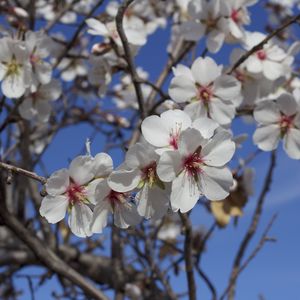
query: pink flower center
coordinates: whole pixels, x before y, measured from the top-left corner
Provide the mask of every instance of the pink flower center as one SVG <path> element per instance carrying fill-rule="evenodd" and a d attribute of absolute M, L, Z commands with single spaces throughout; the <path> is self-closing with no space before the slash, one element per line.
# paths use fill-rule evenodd
<path fill-rule="evenodd" d="M 182 124 L 180 123 L 176 123 L 176 127 L 175 130 L 172 129 L 169 135 L 170 136 L 169 141 L 169 145 L 175 150 L 179 149 L 178 148 L 178 141 L 181 130 L 181 128 Z"/>
<path fill-rule="evenodd" d="M 86 199 L 86 190 L 84 186 L 81 186 L 75 183 L 71 183 L 68 188 L 66 192 L 66 194 L 71 205 L 74 205 L 75 203 L 82 202 Z"/>
<path fill-rule="evenodd" d="M 240 21 L 240 15 L 239 10 L 236 10 L 234 9 L 231 14 L 231 18 L 235 23 L 239 23 Z"/>
<path fill-rule="evenodd" d="M 211 98 L 213 94 L 210 88 L 208 87 L 204 87 L 200 86 L 198 89 L 198 99 L 203 101 L 207 103 Z"/>
<path fill-rule="evenodd" d="M 122 193 L 111 190 L 108 196 L 109 197 L 107 197 L 113 207 L 114 206 L 117 204 L 125 203 L 127 197 L 125 193 Z"/>
<path fill-rule="evenodd" d="M 264 50 L 260 50 L 256 52 L 257 57 L 261 60 L 265 60 L 267 57 L 266 52 Z"/>
<path fill-rule="evenodd" d="M 287 132 L 289 129 L 293 127 L 294 116 L 295 115 L 291 116 L 282 115 L 280 121 L 280 126 L 283 134 Z"/>
<path fill-rule="evenodd" d="M 240 82 L 244 82 L 246 77 L 243 73 L 237 70 L 236 69 L 235 74 L 236 79 L 240 81 Z"/>
<path fill-rule="evenodd" d="M 35 64 L 39 62 L 40 61 L 40 57 L 36 55 L 32 54 L 30 56 L 30 62 L 31 64 Z"/>
<path fill-rule="evenodd" d="M 201 166 L 203 163 L 203 161 L 199 153 L 196 152 L 184 158 L 183 162 L 183 166 L 188 175 L 193 177 L 197 177 L 198 174 L 202 172 L 201 167 Z"/>

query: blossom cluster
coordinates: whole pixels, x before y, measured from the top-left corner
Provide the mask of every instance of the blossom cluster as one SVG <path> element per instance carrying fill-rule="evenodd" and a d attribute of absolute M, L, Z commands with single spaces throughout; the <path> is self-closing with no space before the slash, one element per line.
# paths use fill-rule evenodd
<path fill-rule="evenodd" d="M 68 168 L 56 171 L 48 179 L 46 185 L 47 194 L 42 201 L 40 212 L 51 224 L 62 220 L 68 211 L 71 231 L 78 236 L 83 237 L 102 232 L 111 213 L 115 225 L 123 229 L 138 224 L 143 218 L 157 220 L 171 212 L 189 212 L 202 196 L 210 201 L 210 208 L 220 226 L 225 226 L 232 216 L 241 215 L 247 197 L 252 193 L 246 190 L 244 180 L 228 168 L 228 164 L 233 157 L 238 143 L 231 130 L 232 122 L 246 111 L 249 119 L 257 125 L 253 138 L 254 144 L 263 151 L 271 151 L 277 148 L 280 140 L 287 155 L 293 159 L 300 159 L 300 81 L 294 72 L 295 57 L 300 49 L 300 42 L 295 42 L 290 45 L 275 39 L 264 40 L 268 36 L 260 32 L 251 32 L 245 27 L 251 23 L 249 10 L 258 0 L 187 0 L 151 1 L 142 0 L 135 2 L 127 8 L 122 24 L 132 56 L 136 56 L 152 34 L 159 28 L 171 26 L 171 35 L 168 47 L 170 58 L 176 57 L 177 51 L 190 42 L 197 44 L 205 38 L 205 52 L 188 64 L 178 64 L 172 68 L 173 74 L 166 94 L 162 91 L 163 103 L 153 109 L 148 106 L 151 101 L 143 103 L 149 115 L 141 123 L 141 138 L 126 151 L 124 162 L 114 169 L 112 158 L 104 151 L 93 157 L 90 152 L 73 159 Z M 97 98 L 95 111 L 105 116 L 107 123 L 118 123 L 129 129 L 131 122 L 124 117 L 102 111 L 98 100 L 107 95 L 111 96 L 117 111 L 127 110 L 137 112 L 142 104 L 137 101 L 134 82 L 128 68 L 125 52 L 115 19 L 120 5 L 118 1 L 109 1 L 104 13 L 82 20 L 86 30 L 69 48 L 65 37 L 57 33 L 50 35 L 51 21 L 55 21 L 57 9 L 56 1 L 38 0 L 35 8 L 38 16 L 45 16 L 48 28 L 43 31 L 20 31 L 16 38 L 4 33 L 0 40 L 0 71 L 1 91 L 6 98 L 17 99 L 19 113 L 23 119 L 43 122 L 45 126 L 39 128 L 39 137 L 44 135 L 51 112 L 51 102 L 60 98 L 62 91 L 61 80 L 68 89 L 71 85 L 83 99 Z M 96 4 L 94 0 L 76 2 L 71 10 L 66 10 L 59 20 L 64 24 L 75 24 L 78 15 L 86 16 Z M 146 70 L 137 66 L 136 71 L 143 98 L 148 101 L 155 92 L 155 86 L 147 83 L 149 77 Z M 219 52 L 225 43 L 240 45 L 233 49 L 230 56 L 230 67 L 220 65 L 209 55 Z M 26 11 L 15 8 L 13 13 L 26 19 Z M 287 1 L 286 12 L 295 5 L 297 1 Z M 244 201 L 239 202 L 235 200 L 241 193 Z M 73 1 L 67 0 L 66 4 L 71 5 Z M 252 51 L 258 45 L 260 50 Z M 230 213 L 224 213 L 224 206 Z M 168 26 L 170 17 L 173 23 Z M 91 46 L 91 53 L 86 49 Z"/>

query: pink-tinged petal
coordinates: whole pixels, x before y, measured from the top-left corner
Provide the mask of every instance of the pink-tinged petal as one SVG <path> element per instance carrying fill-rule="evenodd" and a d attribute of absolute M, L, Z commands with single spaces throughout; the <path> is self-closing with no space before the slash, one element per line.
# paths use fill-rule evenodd
<path fill-rule="evenodd" d="M 41 215 L 42 216 L 46 218 L 48 222 L 53 224 L 58 222 L 62 220 L 65 216 L 69 203 L 67 197 L 63 196 L 53 196 L 47 195 L 49 196 L 44 197 L 41 203 L 41 206 L 39 211 Z"/>
<path fill-rule="evenodd" d="M 285 94 L 280 95 L 277 100 L 277 103 L 280 110 L 282 112 L 286 115 L 289 116 L 295 115 L 295 114 L 299 108 L 299 107 L 293 95 L 287 93 L 283 93 Z"/>
<path fill-rule="evenodd" d="M 200 174 L 201 186 L 202 191 L 206 198 L 210 200 L 220 200 L 224 199 L 228 196 L 230 188 L 233 183 L 233 179 L 232 174 L 228 168 L 219 168 L 204 166 L 202 169 L 203 172 Z"/>
<path fill-rule="evenodd" d="M 270 151 L 276 149 L 278 145 L 278 143 L 280 139 L 280 127 L 279 125 L 271 124 L 272 125 L 261 126 L 263 127 L 258 127 L 254 133 L 253 138 L 254 143 L 261 149 L 265 151 Z"/>
<path fill-rule="evenodd" d="M 214 83 L 214 93 L 218 98 L 231 101 L 233 103 L 235 99 L 240 96 L 241 90 L 241 84 L 235 77 L 228 75 L 223 75 L 216 79 Z"/>
<path fill-rule="evenodd" d="M 231 139 L 231 134 L 225 131 L 221 130 L 202 148 L 201 153 L 203 159 L 206 165 L 218 167 L 224 166 L 225 164 L 229 162 L 233 155 L 235 151 L 235 144 Z"/>
<path fill-rule="evenodd" d="M 212 58 L 208 57 L 204 58 L 200 57 L 199 58 L 195 60 L 191 68 L 192 73 L 197 83 L 198 83 L 202 86 L 206 86 L 215 81 L 217 77 L 221 76 L 222 66 L 218 66 Z"/>
<path fill-rule="evenodd" d="M 96 19 L 92 18 L 88 19 L 87 18 L 86 22 L 89 28 L 88 31 L 88 33 L 93 35 L 108 36 L 109 34 L 107 29 L 105 25 L 101 22 Z"/>
<path fill-rule="evenodd" d="M 88 237 L 92 235 L 92 233 L 90 229 L 90 225 L 92 220 L 93 214 L 92 210 L 86 205 L 82 203 L 75 203 L 71 210 L 68 221 L 69 226 L 73 234 L 79 237 Z"/>
<path fill-rule="evenodd" d="M 166 213 L 168 209 L 169 205 L 169 194 L 164 190 L 160 188 L 155 186 L 151 188 L 146 184 L 142 189 L 136 196 L 137 204 L 137 210 L 139 214 L 147 219 L 153 218 L 154 220 L 161 219 Z"/>
<path fill-rule="evenodd" d="M 266 78 L 272 81 L 277 79 L 282 76 L 285 75 L 285 68 L 284 64 L 270 61 L 268 60 L 264 61 L 263 62 L 263 73 Z"/>
<path fill-rule="evenodd" d="M 48 194 L 54 196 L 60 195 L 66 192 L 67 189 L 69 185 L 69 171 L 66 169 L 62 169 L 53 173 L 47 180 L 47 182 L 45 186 Z"/>
<path fill-rule="evenodd" d="M 103 153 L 98 153 L 95 157 L 93 161 L 95 173 L 95 177 L 107 177 L 112 172 L 113 168 L 113 161 L 111 157 L 107 154 L 102 152 Z"/>
<path fill-rule="evenodd" d="M 141 176 L 141 171 L 138 169 L 121 169 L 120 167 L 120 169 L 113 171 L 109 177 L 107 181 L 110 188 L 113 190 L 121 193 L 131 191 L 137 187 L 142 177 Z"/>
<path fill-rule="evenodd" d="M 92 232 L 95 233 L 102 233 L 103 229 L 103 228 L 107 226 L 107 220 L 110 213 L 112 213 L 112 208 L 109 202 L 110 201 L 99 201 L 95 207 L 94 209 L 93 216 L 90 227 Z"/>
<path fill-rule="evenodd" d="M 69 172 L 70 176 L 74 181 L 76 183 L 80 185 L 83 185 L 87 183 L 94 178 L 94 163 L 92 157 L 91 157 L 87 155 L 83 156 L 79 156 L 73 159 L 69 167 Z"/>
<path fill-rule="evenodd" d="M 213 98 L 209 103 L 209 110 L 211 118 L 221 125 L 226 125 L 230 123 L 233 118 L 235 114 L 235 107 L 231 102 L 221 101 L 221 100 L 217 98 Z"/>
<path fill-rule="evenodd" d="M 162 154 L 158 163 L 157 169 L 157 173 L 160 179 L 165 182 L 171 182 L 178 174 L 181 171 L 182 167 L 182 160 L 179 152 L 177 151 L 167 151 Z"/>
<path fill-rule="evenodd" d="M 182 172 L 179 176 L 175 178 L 172 184 L 172 191 L 170 196 L 170 200 L 172 208 L 175 211 L 179 210 L 183 213 L 187 212 L 193 208 L 196 204 L 201 194 L 199 190 L 198 185 L 195 181 L 193 177 L 189 176 L 186 172 Z"/>
<path fill-rule="evenodd" d="M 193 154 L 205 141 L 198 130 L 194 128 L 189 128 L 182 132 L 179 138 L 178 148 L 178 152 L 179 150 L 181 156 L 184 157 Z"/>
<path fill-rule="evenodd" d="M 219 30 L 213 30 L 207 35 L 206 46 L 207 44 L 207 49 L 212 53 L 217 53 L 221 48 L 223 44 L 225 39 L 225 35 L 222 31 L 218 29 Z"/>
<path fill-rule="evenodd" d="M 278 106 L 275 102 L 266 100 L 262 102 L 255 108 L 254 113 L 254 117 L 257 122 L 263 124 L 267 124 L 278 123 L 280 120 L 281 116 L 280 111 Z"/>
<path fill-rule="evenodd" d="M 190 101 L 192 98 L 196 97 L 197 93 L 197 90 L 194 82 L 187 78 L 181 75 L 182 76 L 177 76 L 173 78 L 170 84 L 169 90 L 169 94 L 171 98 L 172 99 L 176 102 L 181 103 Z"/>
<path fill-rule="evenodd" d="M 200 38 L 204 35 L 206 27 L 201 23 L 198 23 L 194 21 L 187 21 L 181 24 L 179 29 L 182 36 L 186 41 L 193 41 L 198 42 Z"/>
<path fill-rule="evenodd" d="M 206 117 L 200 117 L 193 122 L 192 127 L 196 129 L 200 132 L 203 137 L 203 138 L 208 139 L 212 137 L 214 133 L 214 132 L 219 126 L 215 121 Z"/>
<path fill-rule="evenodd" d="M 168 145 L 169 137 L 169 133 L 168 128 L 164 127 L 164 123 L 160 117 L 156 116 L 153 115 L 146 118 L 142 123 L 141 127 L 142 133 L 147 142 L 157 147 L 167 147 Z"/>
<path fill-rule="evenodd" d="M 292 128 L 291 128 L 285 136 L 283 140 L 283 144 L 284 148 L 288 155 L 290 157 L 293 159 L 300 159 L 300 129 Z"/>

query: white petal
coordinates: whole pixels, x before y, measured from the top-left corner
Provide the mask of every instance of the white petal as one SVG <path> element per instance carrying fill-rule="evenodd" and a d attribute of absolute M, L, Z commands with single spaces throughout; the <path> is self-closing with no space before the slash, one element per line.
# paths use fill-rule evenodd
<path fill-rule="evenodd" d="M 183 172 L 172 182 L 172 191 L 170 196 L 170 200 L 172 208 L 175 211 L 179 210 L 183 213 L 187 212 L 193 208 L 196 204 L 200 196 L 201 195 L 197 184 L 194 179 L 184 172 Z"/>
<path fill-rule="evenodd" d="M 62 220 L 64 217 L 66 213 L 67 209 L 69 203 L 67 197 L 63 196 L 53 196 L 47 195 L 49 196 L 44 197 L 41 203 L 41 206 L 39 211 L 41 215 L 42 216 L 46 218 L 48 222 L 53 224 L 58 222 Z"/>
<path fill-rule="evenodd" d="M 280 129 L 279 125 L 272 124 L 270 125 L 269 125 L 258 127 L 254 133 L 253 138 L 254 143 L 261 149 L 265 151 L 270 151 L 276 149 L 278 145 L 278 143 L 280 139 Z"/>
<path fill-rule="evenodd" d="M 281 95 L 280 95 L 277 100 L 278 106 L 281 112 L 283 112 L 285 115 L 290 116 L 294 115 L 297 111 L 298 110 L 298 106 L 296 101 L 294 97 L 291 94 L 285 93 Z"/>
<path fill-rule="evenodd" d="M 169 133 L 168 128 L 165 127 L 163 122 L 161 118 L 157 116 L 152 115 L 152 116 L 147 117 L 142 123 L 141 127 L 142 133 L 147 142 L 157 147 L 166 147 L 168 146 L 169 138 Z"/>
<path fill-rule="evenodd" d="M 228 168 L 221 168 L 209 167 L 205 166 L 201 169 L 204 171 L 200 174 L 202 193 L 210 200 L 220 200 L 224 199 L 228 196 L 230 188 L 233 183 L 233 178 L 231 173 Z"/>
<path fill-rule="evenodd" d="M 198 118 L 193 122 L 192 127 L 196 129 L 200 132 L 203 137 L 203 138 L 208 139 L 212 137 L 216 128 L 220 127 L 219 126 L 215 121 L 206 117 L 201 117 L 199 118 Z"/>
<path fill-rule="evenodd" d="M 99 201 L 95 207 L 94 209 L 93 216 L 90 227 L 92 232 L 95 233 L 102 233 L 103 229 L 103 228 L 107 226 L 107 221 L 109 213 L 113 212 L 111 206 L 109 202 L 104 200 L 105 201 Z"/>
<path fill-rule="evenodd" d="M 235 144 L 231 139 L 231 134 L 225 131 L 221 130 L 204 146 L 203 147 L 201 151 L 201 154 L 205 163 L 206 164 L 210 166 L 214 166 L 218 167 L 223 166 L 231 159 L 235 151 Z"/>
<path fill-rule="evenodd" d="M 233 118 L 235 114 L 235 107 L 231 102 L 221 101 L 221 100 L 217 98 L 213 98 L 209 103 L 209 111 L 212 119 L 219 123 L 221 125 L 226 125 L 230 123 Z"/>
<path fill-rule="evenodd" d="M 197 90 L 194 82 L 187 78 L 181 75 L 173 78 L 170 84 L 169 90 L 169 94 L 171 98 L 175 101 L 179 103 L 190 101 L 192 98 L 196 96 L 197 92 Z"/>
<path fill-rule="evenodd" d="M 198 23 L 194 21 L 187 21 L 181 24 L 179 29 L 182 36 L 186 41 L 193 41 L 198 42 L 200 38 L 204 35 L 205 31 L 205 27 L 202 23 Z"/>
<path fill-rule="evenodd" d="M 4 79 L 2 82 L 2 91 L 5 96 L 9 98 L 18 98 L 22 96 L 25 92 L 26 89 L 24 83 L 23 77 L 23 73 L 22 71 L 20 75 L 10 75 L 4 78 Z"/>
<path fill-rule="evenodd" d="M 197 129 L 191 128 L 189 128 L 182 132 L 179 138 L 178 148 L 178 152 L 179 150 L 181 156 L 184 157 L 193 154 L 197 149 L 200 146 L 204 143 L 204 140 L 200 133 Z"/>
<path fill-rule="evenodd" d="M 206 86 L 213 82 L 217 77 L 221 75 L 222 67 L 223 66 L 218 66 L 212 58 L 208 57 L 204 58 L 200 57 L 199 58 L 195 60 L 192 66 L 191 70 L 194 77 L 197 83 L 198 83 L 202 86 Z"/>
<path fill-rule="evenodd" d="M 86 193 L 87 199 L 88 199 L 90 203 L 95 204 L 97 203 L 96 190 L 96 189 L 98 186 L 98 184 L 104 179 L 98 178 L 100 179 L 96 179 L 89 183 L 86 187 Z"/>
<path fill-rule="evenodd" d="M 157 161 L 159 157 L 157 153 L 154 151 L 154 147 L 148 144 L 138 143 L 129 148 L 129 149 L 126 154 L 125 161 L 126 165 L 131 169 L 138 168 L 140 169 L 148 165 L 153 162 Z"/>
<path fill-rule="evenodd" d="M 131 191 L 138 186 L 139 183 L 141 179 L 141 171 L 138 169 L 119 169 L 117 170 L 112 172 L 107 181 L 111 189 L 118 192 L 126 192 Z"/>
<path fill-rule="evenodd" d="M 166 213 L 168 209 L 169 205 L 169 196 L 166 191 L 165 191 L 160 188 L 155 186 L 151 188 L 146 184 L 142 189 L 136 196 L 138 203 L 137 210 L 139 214 L 147 219 L 152 218 L 156 220 L 162 218 Z"/>
<path fill-rule="evenodd" d="M 93 214 L 91 209 L 86 205 L 82 203 L 75 203 L 75 205 L 71 208 L 71 212 L 69 216 L 68 222 L 72 233 L 79 237 L 88 237 L 92 235 L 92 233 L 90 229 L 90 226 L 92 219 Z"/>
<path fill-rule="evenodd" d="M 105 25 L 101 22 L 96 19 L 92 18 L 86 20 L 87 25 L 91 28 L 89 30 L 88 28 L 88 33 L 94 35 L 108 36 L 108 31 Z"/>
<path fill-rule="evenodd" d="M 285 72 L 284 65 L 281 63 L 274 62 L 266 60 L 264 61 L 263 62 L 263 73 L 267 79 L 271 80 L 275 80 L 284 75 Z"/>
<path fill-rule="evenodd" d="M 45 186 L 48 194 L 54 196 L 59 195 L 65 193 L 69 185 L 69 173 L 67 169 L 62 169 L 53 173 L 47 180 L 47 182 Z"/>
<path fill-rule="evenodd" d="M 103 179 L 105 180 L 100 180 L 96 187 L 95 192 L 95 198 L 97 202 L 102 201 L 108 196 L 111 191 L 111 188 L 108 186 L 107 179 Z"/>
<path fill-rule="evenodd" d="M 182 168 L 182 163 L 180 153 L 177 151 L 167 151 L 162 154 L 158 163 L 157 169 L 157 173 L 160 179 L 165 182 L 169 182 L 173 180 L 175 178 Z"/>
<path fill-rule="evenodd" d="M 284 138 L 284 143 L 283 145 L 285 150 L 289 156 L 290 157 L 294 159 L 300 159 L 300 129 L 292 128 L 291 128 Z"/>
<path fill-rule="evenodd" d="M 241 89 L 241 84 L 235 77 L 228 75 L 223 75 L 216 79 L 214 83 L 214 93 L 218 98 L 228 100 L 232 102 L 240 95 Z"/>
<path fill-rule="evenodd" d="M 213 30 L 208 34 L 206 43 L 207 45 L 208 50 L 213 53 L 217 53 L 220 49 L 222 46 L 224 42 L 225 36 L 224 32 L 223 32 L 219 30 Z"/>
<path fill-rule="evenodd" d="M 111 157 L 107 154 L 102 152 L 103 153 L 98 153 L 95 157 L 93 161 L 95 173 L 95 177 L 107 177 L 112 172 L 113 168 L 113 162 Z"/>
<path fill-rule="evenodd" d="M 73 159 L 69 167 L 69 172 L 70 176 L 74 181 L 76 183 L 80 185 L 83 185 L 87 183 L 94 178 L 94 164 L 92 159 L 90 156 L 86 155 L 87 156 L 79 156 Z"/>
<path fill-rule="evenodd" d="M 262 66 L 262 62 L 256 57 L 256 54 L 255 54 L 251 56 L 246 60 L 246 66 L 248 71 L 252 73 L 258 73 L 262 72 L 263 68 Z"/>
<path fill-rule="evenodd" d="M 126 204 L 121 204 L 115 205 L 114 210 L 114 223 L 117 227 L 125 229 L 129 227 L 131 225 L 135 225 L 139 223 L 141 219 L 141 218 L 137 212 L 137 210 L 136 206 L 130 203 L 124 203 Z"/>
<path fill-rule="evenodd" d="M 275 102 L 266 100 L 262 102 L 255 108 L 254 113 L 254 117 L 256 121 L 262 124 L 270 124 L 279 122 L 281 117 L 280 111 L 278 106 Z"/>
<path fill-rule="evenodd" d="M 36 73 L 38 79 L 41 84 L 47 84 L 51 81 L 52 71 L 52 67 L 49 63 L 45 62 L 41 62 L 34 65 L 34 69 Z"/>

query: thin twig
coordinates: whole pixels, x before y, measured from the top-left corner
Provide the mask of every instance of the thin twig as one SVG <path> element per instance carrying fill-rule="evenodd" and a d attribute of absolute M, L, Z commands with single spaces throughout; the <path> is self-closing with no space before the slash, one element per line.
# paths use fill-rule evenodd
<path fill-rule="evenodd" d="M 274 170 L 276 162 L 276 153 L 274 150 L 271 155 L 271 159 L 270 164 L 264 183 L 263 188 L 259 197 L 255 211 L 253 215 L 252 220 L 249 227 L 239 248 L 234 261 L 231 273 L 228 286 L 222 295 L 220 299 L 223 300 L 228 293 L 228 297 L 230 300 L 234 299 L 235 289 L 239 273 L 238 271 L 240 268 L 242 260 L 245 254 L 246 250 L 256 231 L 259 223 L 262 212 L 263 205 L 267 194 L 270 188 L 272 180 Z"/>
<path fill-rule="evenodd" d="M 187 214 L 185 214 L 179 213 L 185 232 L 184 253 L 186 272 L 187 277 L 188 285 L 189 300 L 195 300 L 197 299 L 196 292 L 196 286 L 195 282 L 193 266 L 194 266 L 192 249 L 193 247 L 193 242 L 192 227 L 191 223 Z"/>
<path fill-rule="evenodd" d="M 140 80 L 139 78 L 135 67 L 133 58 L 131 52 L 128 40 L 125 33 L 123 26 L 123 19 L 126 11 L 129 5 L 135 1 L 133 0 L 125 0 L 120 6 L 118 10 L 118 12 L 116 16 L 116 24 L 117 30 L 119 35 L 124 49 L 125 57 L 132 80 L 135 90 L 139 107 L 140 114 L 142 119 L 145 117 L 144 104 L 144 99 L 142 91 L 140 84 Z"/>
<path fill-rule="evenodd" d="M 281 26 L 275 30 L 271 33 L 264 39 L 258 44 L 252 48 L 250 50 L 240 57 L 238 61 L 236 62 L 228 73 L 229 74 L 230 74 L 236 69 L 253 54 L 258 51 L 262 49 L 265 44 L 275 36 L 277 35 L 286 28 L 293 24 L 293 23 L 297 23 L 298 20 L 300 20 L 300 15 L 298 15 L 289 20 Z"/>
<path fill-rule="evenodd" d="M 40 176 L 35 173 L 18 167 L 2 162 L 0 162 L 0 168 L 6 169 L 8 171 L 20 174 L 28 177 L 38 181 L 42 183 L 43 184 L 45 184 L 47 180 L 45 177 Z"/>

